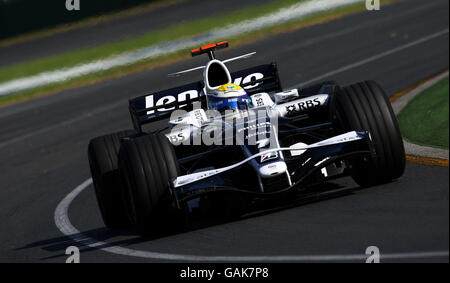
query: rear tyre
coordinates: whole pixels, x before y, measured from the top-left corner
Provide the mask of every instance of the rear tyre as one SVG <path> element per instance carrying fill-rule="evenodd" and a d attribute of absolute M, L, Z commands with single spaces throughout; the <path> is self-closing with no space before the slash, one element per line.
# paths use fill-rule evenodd
<path fill-rule="evenodd" d="M 179 168 L 173 146 L 164 135 L 158 134 L 144 136 L 124 142 L 119 155 L 120 166 L 127 188 L 126 206 L 132 223 L 138 233 L 144 235 L 159 233 L 160 228 L 164 226 L 164 221 L 168 221 L 169 214 L 173 211 L 171 207 L 171 198 L 169 188 L 169 182 L 178 176 L 179 172 Z"/>
<path fill-rule="evenodd" d="M 90 141 L 88 148 L 88 157 L 97 200 L 103 220 L 106 226 L 113 229 L 122 228 L 126 227 L 130 225 L 126 212 L 123 199 L 123 184 L 118 165 L 118 155 L 120 147 L 120 139 L 129 136 L 136 135 L 135 131 L 129 130 L 96 138 Z"/>
<path fill-rule="evenodd" d="M 402 138 L 396 117 L 389 101 L 383 89 L 374 81 L 366 81 L 338 89 L 335 98 L 335 103 L 337 117 L 342 127 L 345 131 L 362 130 L 369 130 L 372 138 L 376 154 L 374 158 L 357 159 L 353 164 L 352 177 L 358 184 L 364 187 L 385 183 L 398 178 L 403 175 L 405 168 L 405 152 Z"/>

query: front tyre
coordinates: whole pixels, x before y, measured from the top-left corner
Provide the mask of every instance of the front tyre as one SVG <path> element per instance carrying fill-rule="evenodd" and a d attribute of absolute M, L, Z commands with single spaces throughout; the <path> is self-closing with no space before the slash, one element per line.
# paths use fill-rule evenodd
<path fill-rule="evenodd" d="M 178 176 L 179 170 L 178 162 L 173 147 L 165 136 L 161 134 L 155 135 L 148 135 L 136 138 L 123 143 L 119 156 L 120 167 L 126 183 L 128 196 L 126 202 L 128 212 L 133 225 L 138 233 L 145 235 L 157 233 L 159 227 L 162 227 L 164 220 L 168 220 L 167 212 L 171 210 L 171 200 L 169 188 L 169 182 Z"/>
<path fill-rule="evenodd" d="M 388 98 L 382 88 L 375 81 L 366 81 L 338 89 L 335 98 L 337 117 L 340 122 L 342 128 L 346 131 L 355 131 L 366 130 L 370 131 L 376 154 L 375 158 L 358 159 L 353 164 L 352 177 L 358 184 L 364 187 L 385 183 L 398 178 L 403 175 L 405 168 L 405 152 L 402 138 L 397 120 Z"/>

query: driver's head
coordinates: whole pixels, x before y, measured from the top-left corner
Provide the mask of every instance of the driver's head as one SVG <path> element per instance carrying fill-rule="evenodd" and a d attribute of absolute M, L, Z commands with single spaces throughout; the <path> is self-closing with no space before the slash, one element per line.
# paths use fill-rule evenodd
<path fill-rule="evenodd" d="M 239 86 L 235 84 L 225 84 L 216 90 L 213 94 L 208 97 L 208 101 L 210 109 L 219 111 L 223 114 L 230 114 L 227 112 L 239 112 L 248 110 L 249 98 L 245 90 Z"/>

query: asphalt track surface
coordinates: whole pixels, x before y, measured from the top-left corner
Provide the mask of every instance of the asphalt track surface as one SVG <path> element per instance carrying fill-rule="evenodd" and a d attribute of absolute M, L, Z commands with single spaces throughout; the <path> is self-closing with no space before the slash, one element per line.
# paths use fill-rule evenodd
<path fill-rule="evenodd" d="M 92 186 L 87 187 L 71 203 L 67 213 L 71 222 L 82 234 L 76 235 L 78 242 L 64 235 L 57 228 L 54 221 L 55 208 L 72 191 L 90 177 L 87 159 L 87 144 L 92 137 L 131 127 L 126 105 L 128 98 L 199 79 L 198 73 L 175 79 L 169 79 L 164 75 L 204 63 L 206 58 L 197 58 L 156 69 L 142 72 L 84 87 L 65 91 L 59 94 L 4 108 L 0 111 L 0 185 L 0 262 L 62 262 L 66 260 L 65 249 L 72 244 L 81 248 L 81 262 L 143 262 L 164 261 L 158 258 L 142 258 L 110 253 L 97 248 L 82 246 L 100 241 L 108 243 L 108 247 L 118 246 L 136 251 L 203 256 L 270 256 L 304 256 L 306 261 L 318 255 L 335 255 L 334 260 L 345 261 L 346 256 L 356 255 L 352 261 L 363 262 L 362 258 L 368 246 L 379 246 L 381 254 L 397 255 L 392 261 L 448 261 L 449 239 L 449 175 L 447 167 L 435 167 L 408 163 L 404 177 L 395 182 L 361 191 L 349 178 L 336 182 L 337 191 L 332 194 L 323 193 L 312 201 L 300 201 L 291 206 L 268 213 L 262 213 L 232 222 L 201 226 L 197 229 L 146 239 L 141 238 L 131 231 L 113 233 L 106 229 L 101 221 Z M 375 79 L 392 95 L 423 79 L 448 68 L 449 60 L 449 2 L 445 0 L 422 1 L 411 0 L 385 7 L 379 12 L 365 12 L 320 25 L 263 39 L 244 47 L 234 48 L 220 53 L 221 59 L 257 50 L 256 58 L 229 65 L 232 70 L 273 61 L 278 62 L 282 82 L 286 87 L 313 80 L 329 72 L 331 79 L 346 84 L 367 79 Z M 431 253 L 424 256 L 413 257 L 416 253 Z"/>
<path fill-rule="evenodd" d="M 164 28 L 171 25 L 177 24 L 183 21 L 190 21 L 207 16 L 212 16 L 228 13 L 237 10 L 263 4 L 275 1 L 273 0 L 248 0 L 244 1 L 238 0 L 184 0 L 180 2 L 156 8 L 125 17 L 118 17 L 101 22 L 93 26 L 88 25 L 71 29 L 43 37 L 2 47 L 0 47 L 0 67 L 36 59 L 46 56 L 51 56 L 83 48 L 87 48 L 102 44 L 111 43 L 141 35 L 148 32 Z M 60 9 L 65 9 L 63 4 Z"/>

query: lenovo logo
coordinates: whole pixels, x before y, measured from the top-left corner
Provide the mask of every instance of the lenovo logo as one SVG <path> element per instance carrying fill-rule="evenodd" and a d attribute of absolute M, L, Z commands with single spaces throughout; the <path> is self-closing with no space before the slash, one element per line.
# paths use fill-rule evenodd
<path fill-rule="evenodd" d="M 176 102 L 182 102 L 191 99 L 197 98 L 200 94 L 200 90 L 193 89 L 180 93 L 175 96 L 173 95 L 169 95 L 162 97 L 155 101 L 155 95 L 150 95 L 145 98 L 145 105 L 146 109 L 151 108 L 157 106 L 161 106 L 169 104 Z M 238 85 L 249 83 L 253 80 L 258 80 L 264 78 L 264 75 L 261 73 L 254 73 L 244 77 L 235 78 L 234 83 Z M 162 108 L 157 110 L 159 112 L 164 112 L 171 111 L 175 110 L 175 107 L 170 107 L 166 108 Z M 256 83 L 255 85 L 250 85 L 245 87 L 244 89 L 249 89 L 254 88 L 260 85 L 260 83 Z M 153 110 L 147 112 L 147 115 L 151 115 L 156 112 Z M 179 107 L 183 107 L 187 105 L 183 105 Z"/>

